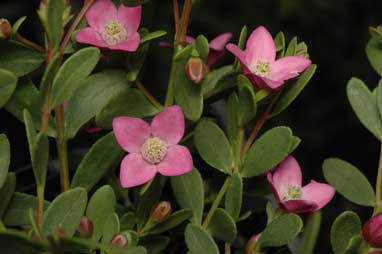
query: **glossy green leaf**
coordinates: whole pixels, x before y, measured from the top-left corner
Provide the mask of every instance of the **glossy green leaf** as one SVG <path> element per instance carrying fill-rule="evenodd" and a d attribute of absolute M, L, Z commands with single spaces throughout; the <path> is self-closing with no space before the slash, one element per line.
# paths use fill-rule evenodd
<path fill-rule="evenodd" d="M 260 245 L 263 247 L 277 247 L 285 245 L 295 239 L 302 229 L 303 223 L 301 219 L 298 215 L 294 214 L 286 214 L 282 215 L 271 222 L 264 230 L 259 240 Z"/>
<path fill-rule="evenodd" d="M 351 105 L 361 123 L 377 138 L 382 142 L 382 116 L 379 114 L 375 99 L 370 91 L 366 85 L 361 80 L 356 78 L 352 78 L 348 83 L 347 88 L 347 95 Z"/>
<path fill-rule="evenodd" d="M 128 81 L 132 82 L 136 80 L 147 57 L 149 49 L 150 43 L 145 43 L 147 44 L 142 45 L 134 52 L 129 53 L 126 60 L 128 69 L 127 77 Z M 146 29 L 142 28 L 139 32 L 142 36 L 148 35 L 149 31 Z M 142 44 L 142 39 L 141 42 Z"/>
<path fill-rule="evenodd" d="M 361 230 L 361 222 L 357 214 L 353 212 L 349 211 L 345 211 L 340 215 L 336 218 L 332 225 L 331 230 L 331 241 L 332 247 L 334 254 L 343 254 L 348 246 L 351 239 L 356 236 L 360 234 Z"/>
<path fill-rule="evenodd" d="M 85 189 L 81 188 L 75 188 L 60 194 L 54 199 L 44 214 L 43 221 L 42 233 L 45 235 L 54 235 L 62 230 L 66 236 L 72 236 L 75 232 L 79 225 L 82 217 L 83 217 L 87 202 L 87 193 Z"/>
<path fill-rule="evenodd" d="M 160 234 L 169 230 L 176 227 L 188 219 L 191 218 L 192 214 L 192 210 L 188 209 L 184 209 L 177 211 L 171 215 L 168 219 L 156 225 L 152 228 L 149 230 L 148 234 L 152 235 L 153 234 Z"/>
<path fill-rule="evenodd" d="M 104 223 L 102 234 L 102 239 L 101 243 L 106 244 L 110 243 L 114 236 L 120 232 L 120 225 L 118 215 L 115 213 L 111 213 L 106 219 Z M 107 253 L 106 251 L 102 250 L 101 249 L 101 253 L 103 254 Z"/>
<path fill-rule="evenodd" d="M 39 254 L 43 252 L 47 251 L 47 246 L 43 245 L 37 241 L 33 241 L 24 233 L 14 230 L 8 230 L 0 232 L 0 238 L 1 254 Z"/>
<path fill-rule="evenodd" d="M 67 59 L 61 67 L 58 72 L 53 82 L 52 88 L 51 99 L 51 108 L 54 108 L 65 100 L 69 98 L 73 93 L 82 83 L 81 81 L 85 79 L 93 70 L 98 62 L 100 53 L 100 49 L 93 47 L 88 47 L 78 51 Z"/>
<path fill-rule="evenodd" d="M 24 22 L 26 20 L 27 16 L 23 16 L 21 17 L 17 20 L 15 22 L 12 26 L 12 32 L 13 36 L 16 35 L 19 29 Z"/>
<path fill-rule="evenodd" d="M 94 230 L 93 236 L 98 241 L 102 235 L 105 223 L 109 215 L 115 212 L 116 204 L 116 198 L 115 194 L 113 190 L 109 185 L 105 185 L 97 190 L 93 195 L 90 200 L 86 212 L 86 216 L 93 222 Z"/>
<path fill-rule="evenodd" d="M 17 78 L 13 73 L 9 71 L 4 69 L 0 69 L 0 108 L 2 108 L 6 103 L 9 99 L 15 90 L 16 88 L 17 82 Z"/>
<path fill-rule="evenodd" d="M 10 145 L 8 140 L 5 134 L 1 134 L 0 137 L 0 189 L 1 189 L 6 181 L 9 168 L 11 155 L 10 152 Z"/>
<path fill-rule="evenodd" d="M 377 93 L 377 103 L 378 109 L 382 120 L 382 82 L 380 82 L 378 86 Z"/>
<path fill-rule="evenodd" d="M 125 214 L 120 218 L 120 229 L 122 232 L 125 231 L 129 230 L 133 230 L 135 225 L 136 225 L 137 221 L 136 215 L 134 213 L 130 212 L 129 212 Z"/>
<path fill-rule="evenodd" d="M 23 76 L 35 70 L 44 62 L 45 58 L 44 54 L 40 53 L 21 44 L 13 41 L 2 40 L 0 43 L 0 68 L 5 69 L 11 72 L 18 77 Z"/>
<path fill-rule="evenodd" d="M 192 222 L 199 225 L 201 224 L 203 212 L 204 204 L 204 196 L 203 181 L 201 176 L 197 169 L 194 168 L 191 172 L 180 176 L 171 177 L 171 183 L 174 194 L 177 201 L 181 208 L 186 209 L 191 209 L 193 212 L 193 216 L 191 219 Z"/>
<path fill-rule="evenodd" d="M 289 128 L 285 127 L 276 127 L 264 133 L 258 140 L 257 139 L 249 150 L 244 160 L 243 170 L 240 174 L 244 177 L 251 177 L 259 175 L 273 168 L 278 164 L 284 159 L 286 158 L 289 153 L 292 144 L 293 138 L 292 132 Z"/>
<path fill-rule="evenodd" d="M 284 33 L 280 31 L 276 36 L 275 39 L 276 51 L 279 52 L 280 55 L 278 56 L 283 57 L 284 55 L 284 53 L 286 44 L 285 37 Z"/>
<path fill-rule="evenodd" d="M 236 110 L 237 118 L 237 123 L 239 127 L 243 127 L 255 117 L 257 109 L 255 94 L 253 90 L 251 82 L 243 75 L 239 75 L 238 78 L 239 91 L 238 92 L 238 102 Z"/>
<path fill-rule="evenodd" d="M 209 233 L 204 229 L 200 226 L 192 224 L 189 224 L 186 228 L 185 234 L 185 238 L 188 249 L 190 254 L 201 254 L 199 253 L 208 254 L 219 254 L 219 252 L 218 248 L 216 244 Z"/>
<path fill-rule="evenodd" d="M 239 38 L 238 44 L 237 44 L 240 49 L 244 49 L 247 40 L 248 34 L 248 30 L 247 26 L 243 26 L 240 33 Z M 236 70 L 239 64 L 239 61 L 236 57 L 234 63 L 234 67 Z"/>
<path fill-rule="evenodd" d="M 213 167 L 217 169 L 226 174 L 230 174 L 233 161 L 232 154 L 229 141 L 222 130 L 220 129 L 218 125 L 213 122 L 209 120 L 201 120 L 195 129 L 194 134 L 194 142 L 197 149 L 199 153 L 203 160 Z"/>
<path fill-rule="evenodd" d="M 140 43 L 142 44 L 158 38 L 165 36 L 168 33 L 165 31 L 153 31 L 155 32 L 148 33 L 141 37 L 141 39 Z"/>
<path fill-rule="evenodd" d="M 213 90 L 217 85 L 220 80 L 224 77 L 229 75 L 233 73 L 233 67 L 232 65 L 228 65 L 213 70 L 208 73 L 205 78 L 201 81 L 200 85 L 202 88 L 202 94 L 205 94 Z"/>
<path fill-rule="evenodd" d="M 63 16 L 65 9 L 65 5 L 64 0 L 56 0 L 52 1 L 47 1 L 46 12 L 46 28 L 51 48 L 55 48 L 58 47 L 59 43 L 60 43 L 63 30 Z"/>
<path fill-rule="evenodd" d="M 323 171 L 325 178 L 331 186 L 332 185 L 336 190 L 336 191 L 352 202 L 360 205 L 373 207 L 375 203 L 375 194 L 373 188 L 370 184 L 366 177 L 363 175 L 361 171 L 351 164 L 347 162 L 340 159 L 335 158 L 331 158 L 324 161 L 323 166 Z"/>
<path fill-rule="evenodd" d="M 209 43 L 206 37 L 202 35 L 200 35 L 196 38 L 195 45 L 195 49 L 196 49 L 198 53 L 200 58 L 201 58 L 205 61 L 207 61 L 209 53 Z"/>
<path fill-rule="evenodd" d="M 376 72 L 381 76 L 382 76 L 382 38 L 378 38 L 374 37 L 375 38 L 371 38 L 367 44 L 366 49 L 366 54 L 370 63 Z"/>
<path fill-rule="evenodd" d="M 111 70 L 107 70 L 90 76 L 82 81 L 75 93 L 67 102 L 67 107 L 65 113 L 65 124 L 66 138 L 70 139 L 74 137 L 80 128 L 104 108 L 105 105 L 113 98 L 128 89 L 126 76 L 123 71 Z M 126 107 L 126 103 L 121 104 Z M 139 104 L 134 106 L 139 107 Z"/>
<path fill-rule="evenodd" d="M 243 194 L 243 183 L 240 174 L 236 173 L 229 178 L 228 188 L 225 197 L 225 207 L 226 211 L 230 214 L 234 221 L 237 221 L 240 215 L 241 208 L 242 204 Z"/>
<path fill-rule="evenodd" d="M 322 215 L 321 211 L 317 211 L 309 215 L 308 219 L 303 231 L 300 243 L 299 244 L 299 253 L 302 254 L 313 254 L 317 241 L 318 236 L 320 229 L 322 217 Z"/>
<path fill-rule="evenodd" d="M 111 168 L 117 164 L 124 153 L 117 142 L 113 133 L 109 133 L 100 139 L 93 145 L 89 151 L 82 160 L 75 173 L 71 184 L 72 188 L 75 187 L 83 187 L 90 191 L 107 173 Z"/>
<path fill-rule="evenodd" d="M 298 78 L 295 83 L 286 86 L 284 90 L 282 92 L 279 99 L 278 99 L 273 108 L 271 115 L 272 117 L 277 115 L 279 114 L 287 108 L 297 97 L 302 91 L 309 82 L 313 76 L 317 68 L 316 64 L 312 64 L 309 68 L 304 71 Z"/>
<path fill-rule="evenodd" d="M 127 88 L 119 93 L 112 96 L 96 116 L 96 121 L 97 125 L 103 128 L 112 128 L 112 122 L 115 117 L 122 116 L 138 117 L 141 118 L 151 116 L 156 114 L 159 112 L 157 108 L 152 105 L 142 93 L 139 89 L 125 87 Z"/>
<path fill-rule="evenodd" d="M 50 91 L 50 87 L 60 66 L 61 62 L 61 55 L 57 53 L 50 59 L 49 64 L 48 64 L 41 79 L 41 80 L 39 88 L 41 98 L 45 98 Z"/>
<path fill-rule="evenodd" d="M 227 211 L 221 208 L 218 208 L 214 213 L 208 226 L 207 229 L 213 237 L 228 243 L 232 243 L 236 238 L 237 234 L 237 231 L 235 222 L 232 217 L 231 217 Z"/>
<path fill-rule="evenodd" d="M 2 218 L 7 209 L 8 206 L 12 198 L 15 191 L 16 183 L 16 177 L 15 173 L 8 173 L 6 177 L 6 180 L 3 185 L 0 189 L 0 201 L 1 199 L 0 206 L 0 222 Z"/>
<path fill-rule="evenodd" d="M 238 130 L 239 130 L 237 122 L 238 122 L 237 110 L 239 103 L 239 99 L 236 92 L 234 92 L 228 97 L 227 106 L 227 130 L 226 130 L 228 138 L 231 144 L 233 145 L 238 142 Z"/>
<path fill-rule="evenodd" d="M 347 247 L 346 248 L 344 254 L 358 254 L 362 252 L 363 246 L 364 241 L 362 236 L 360 235 L 354 235 L 350 240 Z"/>
<path fill-rule="evenodd" d="M 289 43 L 285 53 L 285 56 L 292 56 L 296 55 L 297 43 L 297 37 L 293 37 L 291 41 Z"/>

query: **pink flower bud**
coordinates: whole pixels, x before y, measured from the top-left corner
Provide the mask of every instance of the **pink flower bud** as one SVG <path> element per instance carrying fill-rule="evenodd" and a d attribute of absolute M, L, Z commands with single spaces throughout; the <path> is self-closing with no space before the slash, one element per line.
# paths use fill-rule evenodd
<path fill-rule="evenodd" d="M 10 37 L 12 33 L 12 28 L 8 20 L 6 19 L 1 18 L 0 21 L 0 39 L 6 39 L 10 38 Z"/>
<path fill-rule="evenodd" d="M 257 242 L 261 236 L 262 233 L 260 233 L 255 235 L 254 235 L 250 238 L 245 247 L 245 253 L 248 254 L 254 254 L 255 248 Z"/>
<path fill-rule="evenodd" d="M 187 78 L 191 81 L 196 84 L 199 84 L 205 77 L 209 71 L 209 69 L 202 59 L 198 58 L 192 58 L 190 59 L 189 59 L 185 67 L 185 73 Z"/>
<path fill-rule="evenodd" d="M 165 221 L 170 216 L 172 212 L 172 208 L 170 203 L 166 201 L 163 201 L 159 203 L 152 209 L 151 216 L 151 217 L 154 221 L 159 222 Z"/>
<path fill-rule="evenodd" d="M 128 245 L 128 240 L 126 236 L 122 234 L 118 234 L 116 235 L 112 238 L 111 243 L 113 245 L 125 247 Z"/>
<path fill-rule="evenodd" d="M 92 237 L 93 231 L 93 225 L 92 221 L 87 218 L 88 217 L 83 217 L 81 220 L 80 224 L 77 230 L 78 235 L 82 238 L 88 239 Z"/>
<path fill-rule="evenodd" d="M 373 247 L 379 248 L 382 247 L 382 214 L 379 214 L 374 216 L 365 223 L 363 227 L 362 233 L 364 240 L 370 244 Z"/>

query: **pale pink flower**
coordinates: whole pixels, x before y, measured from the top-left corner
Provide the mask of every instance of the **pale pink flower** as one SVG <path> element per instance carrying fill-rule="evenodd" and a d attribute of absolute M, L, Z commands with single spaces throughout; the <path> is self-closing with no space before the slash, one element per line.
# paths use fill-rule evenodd
<path fill-rule="evenodd" d="M 122 186 L 127 188 L 143 184 L 153 179 L 157 172 L 166 176 L 175 176 L 184 174 L 190 172 L 193 167 L 192 157 L 188 149 L 184 146 L 178 145 L 178 143 L 184 135 L 185 123 L 183 112 L 179 106 L 171 106 L 154 117 L 150 126 L 140 118 L 126 117 L 118 117 L 113 119 L 113 129 L 117 140 L 121 147 L 129 153 L 122 161 L 120 169 L 120 181 Z"/>
<path fill-rule="evenodd" d="M 335 189 L 330 185 L 313 181 L 302 187 L 302 178 L 300 166 L 293 156 L 289 156 L 272 171 L 267 174 L 268 181 L 271 185 L 276 200 L 282 208 L 290 212 L 295 213 L 312 212 L 320 209 L 330 202 L 335 193 Z"/>
<path fill-rule="evenodd" d="M 246 45 L 246 49 L 243 51 L 236 45 L 232 44 L 228 44 L 226 48 L 240 60 L 243 73 L 255 84 L 260 88 L 268 87 L 272 89 L 275 89 L 283 85 L 286 80 L 296 77 L 303 71 L 310 66 L 311 62 L 309 59 L 301 56 L 288 56 L 276 60 L 276 47 L 273 39 L 270 33 L 264 27 L 260 26 L 254 31 L 253 31 L 248 40 Z"/>
<path fill-rule="evenodd" d="M 122 3 L 118 9 L 111 0 L 96 0 L 86 13 L 86 18 L 89 26 L 79 31 L 76 36 L 78 42 L 92 45 L 103 48 L 107 48 L 115 50 L 136 51 L 140 43 L 140 36 L 137 31 L 141 21 L 141 6 L 133 7 L 126 7 Z"/>

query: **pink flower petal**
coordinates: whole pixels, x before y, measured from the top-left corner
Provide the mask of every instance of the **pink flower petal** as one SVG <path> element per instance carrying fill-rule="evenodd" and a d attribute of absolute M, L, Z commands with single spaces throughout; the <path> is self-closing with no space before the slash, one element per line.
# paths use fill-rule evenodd
<path fill-rule="evenodd" d="M 185 41 L 187 44 L 191 44 L 195 42 L 196 41 L 195 38 L 194 38 L 190 36 L 186 36 Z"/>
<path fill-rule="evenodd" d="M 120 171 L 120 181 L 122 186 L 126 188 L 137 186 L 145 183 L 149 181 L 154 178 L 154 177 L 157 172 L 156 166 L 150 164 L 143 159 L 140 154 L 136 153 L 132 153 L 124 157 L 122 161 Z"/>
<path fill-rule="evenodd" d="M 316 181 L 310 181 L 312 182 L 302 188 L 302 199 L 307 200 L 314 202 L 318 205 L 317 209 L 321 209 L 323 207 L 331 201 L 335 193 L 335 189 L 331 186 L 327 184 L 315 182 Z"/>
<path fill-rule="evenodd" d="M 285 57 L 278 60 L 271 65 L 271 75 L 270 79 L 278 81 L 280 80 L 282 81 L 287 80 L 293 78 L 297 76 L 308 67 L 310 66 L 311 62 L 310 60 L 300 56 L 288 56 L 290 57 Z"/>
<path fill-rule="evenodd" d="M 245 52 L 242 51 L 237 45 L 230 43 L 228 45 L 227 43 L 226 49 L 232 53 L 232 54 L 236 56 L 241 63 L 242 67 L 245 66 L 249 71 L 249 66 L 248 68 L 247 63 L 245 57 Z"/>
<path fill-rule="evenodd" d="M 267 61 L 271 63 L 275 62 L 276 55 L 276 47 L 273 38 L 266 28 L 262 26 L 253 31 L 248 40 L 246 46 L 246 61 L 249 66 L 255 66 L 258 60 Z"/>
<path fill-rule="evenodd" d="M 284 84 L 284 80 L 274 80 L 267 78 L 263 77 L 259 77 L 265 84 L 267 86 L 272 89 L 275 89 L 279 87 Z"/>
<path fill-rule="evenodd" d="M 126 41 L 124 41 L 121 43 L 113 46 L 111 45 L 107 46 L 111 49 L 116 50 L 122 50 L 132 52 L 136 51 L 139 46 L 140 42 L 140 36 L 138 32 L 135 32 L 134 34 L 129 37 Z"/>
<path fill-rule="evenodd" d="M 175 105 L 168 108 L 163 111 L 155 116 L 151 124 L 151 128 L 153 135 L 165 141 L 170 145 L 176 144 L 180 141 L 184 134 L 185 126 L 184 114 L 183 114 L 182 110 L 179 106 Z"/>
<path fill-rule="evenodd" d="M 108 21 L 112 21 L 117 19 L 117 11 L 116 7 L 112 1 L 110 0 L 96 0 L 89 9 L 86 14 L 86 18 L 89 25 L 89 26 L 93 28 L 98 32 L 102 31 L 104 26 Z"/>
<path fill-rule="evenodd" d="M 219 35 L 219 36 L 212 40 L 209 44 L 210 49 L 217 51 L 224 51 L 226 45 L 230 40 L 232 38 L 232 34 L 230 33 L 226 33 Z"/>
<path fill-rule="evenodd" d="M 98 47 L 102 47 L 104 48 L 109 46 L 101 39 L 99 35 L 93 28 L 88 27 L 78 31 L 76 35 L 76 40 L 80 43 L 88 44 L 93 45 Z"/>
<path fill-rule="evenodd" d="M 224 56 L 224 51 L 216 51 L 212 49 L 210 49 L 209 55 L 207 61 L 207 65 L 210 67 L 215 64 L 218 60 Z"/>
<path fill-rule="evenodd" d="M 318 206 L 316 203 L 309 200 L 287 200 L 289 201 L 282 202 L 281 205 L 283 208 L 289 212 L 293 213 L 297 213 L 312 212 L 318 210 Z"/>
<path fill-rule="evenodd" d="M 144 121 L 142 119 L 130 117 L 118 117 L 113 119 L 113 127 L 114 133 L 118 142 L 123 149 L 131 153 L 135 152 L 139 152 L 141 147 L 146 140 L 146 139 L 150 137 L 151 130 L 149 125 Z"/>
<path fill-rule="evenodd" d="M 272 172 L 268 172 L 270 173 L 267 173 L 267 179 L 268 181 L 271 186 L 272 191 L 275 199 L 277 203 L 281 203 L 281 199 L 278 192 L 277 191 L 274 186 L 273 179 L 273 177 Z"/>
<path fill-rule="evenodd" d="M 125 28 L 129 36 L 135 33 L 138 29 L 141 22 L 142 9 L 141 5 L 134 7 L 126 7 L 125 5 L 121 4 L 118 10 L 118 20 Z"/>
<path fill-rule="evenodd" d="M 273 173 L 273 175 L 272 179 L 274 188 L 276 189 L 279 195 L 279 196 L 283 196 L 283 193 L 287 193 L 289 185 L 290 186 L 301 187 L 302 181 L 301 169 L 300 168 L 297 161 L 296 161 L 294 157 L 290 156 L 289 156 L 282 162 L 277 166 Z"/>
<path fill-rule="evenodd" d="M 162 175 L 169 176 L 176 176 L 181 175 L 187 173 L 191 171 L 193 167 L 193 162 L 192 157 L 189 151 L 185 146 L 178 145 L 174 145 L 169 147 L 167 154 L 165 158 L 162 162 L 157 165 L 157 169 Z"/>

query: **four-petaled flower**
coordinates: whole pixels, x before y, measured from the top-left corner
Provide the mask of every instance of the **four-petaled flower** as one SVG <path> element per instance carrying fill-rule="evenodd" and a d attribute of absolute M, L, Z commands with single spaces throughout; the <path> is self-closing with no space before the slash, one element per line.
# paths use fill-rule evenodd
<path fill-rule="evenodd" d="M 310 212 L 318 210 L 325 206 L 333 197 L 335 193 L 335 189 L 330 185 L 313 181 L 303 187 L 302 186 L 302 178 L 300 166 L 293 156 L 289 156 L 272 171 L 267 174 L 267 178 L 272 187 L 275 198 L 281 207 L 289 212 L 296 213 Z"/>
<path fill-rule="evenodd" d="M 240 60 L 243 73 L 255 84 L 260 88 L 268 87 L 272 89 L 275 89 L 283 85 L 286 80 L 293 78 L 297 76 L 308 67 L 310 66 L 311 62 L 309 59 L 301 56 L 288 56 L 276 60 L 276 47 L 273 39 L 270 33 L 264 27 L 260 26 L 254 31 L 253 31 L 248 40 L 246 45 L 246 49 L 243 51 L 236 45 L 232 44 L 228 44 L 226 48 Z"/>
<path fill-rule="evenodd" d="M 143 184 L 153 179 L 157 172 L 166 176 L 175 176 L 184 174 L 190 172 L 193 167 L 192 156 L 187 148 L 178 144 L 184 134 L 185 126 L 185 122 L 183 112 L 179 106 L 171 106 L 154 117 L 150 126 L 140 118 L 126 117 L 118 117 L 113 119 L 113 129 L 117 140 L 121 147 L 129 153 L 122 161 L 120 169 L 120 181 L 122 186 L 127 188 Z"/>
<path fill-rule="evenodd" d="M 111 0 L 96 0 L 86 13 L 86 17 L 89 27 L 82 29 L 77 33 L 76 38 L 78 42 L 94 45 L 103 48 L 108 48 L 114 50 L 123 50 L 132 52 L 136 51 L 140 43 L 140 36 L 137 31 L 141 21 L 141 6 L 133 7 L 127 7 L 121 4 L 118 10 Z"/>

